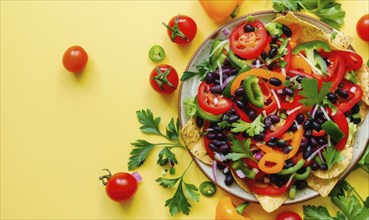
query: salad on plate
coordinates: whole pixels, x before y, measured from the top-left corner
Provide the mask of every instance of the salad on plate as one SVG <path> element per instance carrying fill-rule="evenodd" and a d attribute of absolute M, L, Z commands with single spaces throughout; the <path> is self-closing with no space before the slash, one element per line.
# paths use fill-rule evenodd
<path fill-rule="evenodd" d="M 295 14 L 290 12 L 285 15 L 279 15 L 271 22 L 265 22 L 254 16 L 248 16 L 238 20 L 232 29 L 223 28 L 222 33 L 209 40 L 208 49 L 198 50 L 197 55 L 202 54 L 201 62 L 191 62 L 181 79 L 180 115 L 184 140 L 190 152 L 197 160 L 211 168 L 213 182 L 224 181 L 223 185 L 231 187 L 236 184 L 249 194 L 253 195 L 266 211 L 272 212 L 288 200 L 293 201 L 298 193 L 309 188 L 323 196 L 327 196 L 334 186 L 345 174 L 350 167 L 355 149 L 353 145 L 354 135 L 367 116 L 369 103 L 369 72 L 360 55 L 353 51 L 350 45 L 352 39 L 337 31 L 325 32 L 316 26 L 298 18 Z M 224 173 L 221 181 L 218 173 Z"/>

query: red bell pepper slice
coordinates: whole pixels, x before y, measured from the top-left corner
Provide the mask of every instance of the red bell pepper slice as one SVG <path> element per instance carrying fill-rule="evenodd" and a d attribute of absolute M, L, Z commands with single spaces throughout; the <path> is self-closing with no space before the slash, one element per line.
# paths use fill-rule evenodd
<path fill-rule="evenodd" d="M 345 61 L 346 67 L 346 72 L 353 70 L 357 70 L 361 68 L 363 64 L 363 60 L 361 56 L 354 52 L 350 51 L 334 51 L 334 53 L 336 53 L 342 56 Z"/>
<path fill-rule="evenodd" d="M 337 87 L 341 81 L 344 77 L 345 73 L 345 60 L 337 53 L 331 53 L 328 58 L 330 60 L 330 64 L 328 67 L 327 71 L 327 75 L 325 79 L 326 82 L 332 82 L 331 91 L 334 91 Z"/>
<path fill-rule="evenodd" d="M 257 186 L 254 179 L 247 179 L 247 183 L 251 190 L 255 193 L 260 195 L 264 195 L 275 196 L 280 195 L 288 191 L 293 184 L 293 181 L 289 183 L 288 187 L 286 182 L 282 187 L 277 187 L 270 185 L 269 185 L 265 187 Z"/>
<path fill-rule="evenodd" d="M 239 115 L 242 120 L 246 122 L 251 123 L 252 121 L 245 112 L 245 111 L 240 108 L 239 108 L 234 102 L 233 107 L 235 110 L 237 115 Z"/>
<path fill-rule="evenodd" d="M 336 123 L 344 134 L 344 136 L 335 146 L 336 150 L 342 150 L 344 149 L 348 138 L 349 130 L 348 122 L 344 114 L 344 113 L 339 110 L 338 110 L 335 115 L 332 115 L 330 112 L 330 115 L 335 123 Z M 330 109 L 329 111 L 331 112 Z"/>
<path fill-rule="evenodd" d="M 339 99 L 337 103 L 335 105 L 340 111 L 344 113 L 352 109 L 354 105 L 360 101 L 363 95 L 363 92 L 360 86 L 357 85 L 348 80 L 344 79 L 342 81 L 343 85 L 343 89 L 344 89 L 349 93 L 349 97 L 343 100 L 344 99 Z M 352 88 L 354 88 L 355 92 L 352 92 Z"/>

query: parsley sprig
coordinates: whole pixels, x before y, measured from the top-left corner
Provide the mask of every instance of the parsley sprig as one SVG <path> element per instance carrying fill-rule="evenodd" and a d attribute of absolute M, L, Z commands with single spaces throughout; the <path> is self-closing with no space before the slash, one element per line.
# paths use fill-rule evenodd
<path fill-rule="evenodd" d="M 319 105 L 323 103 L 323 101 L 330 101 L 325 96 L 329 94 L 332 83 L 330 82 L 323 82 L 321 87 L 319 91 L 318 86 L 318 80 L 314 78 L 308 79 L 310 78 L 304 78 L 301 83 L 302 89 L 299 93 L 299 95 L 303 96 L 302 100 L 301 98 L 300 103 L 306 105 L 306 106 Z"/>
<path fill-rule="evenodd" d="M 198 77 L 199 75 L 200 80 L 203 80 L 205 77 L 207 73 L 212 71 L 212 65 L 209 61 L 204 59 L 201 63 L 196 66 L 196 71 L 185 71 L 180 79 L 181 81 L 185 81 L 190 78 L 197 75 Z"/>
<path fill-rule="evenodd" d="M 236 133 L 239 132 L 244 132 L 244 131 L 250 136 L 254 136 L 259 134 L 264 131 L 264 124 L 262 120 L 262 116 L 260 113 L 258 116 L 253 122 L 249 123 L 242 120 L 239 120 L 231 124 L 232 128 L 231 127 L 231 131 Z"/>
<path fill-rule="evenodd" d="M 243 158 L 249 158 L 253 160 L 255 160 L 252 153 L 251 154 L 250 147 L 251 143 L 251 139 L 246 139 L 246 140 L 242 142 L 234 137 L 233 135 L 229 135 L 230 140 L 231 142 L 231 146 L 232 152 L 227 154 L 225 157 L 230 160 L 235 161 L 239 160 Z"/>
<path fill-rule="evenodd" d="M 187 148 L 179 142 L 179 121 L 177 118 L 176 123 L 173 118 L 172 118 L 166 128 L 166 134 L 162 133 L 159 127 L 161 121 L 161 117 L 154 117 L 153 113 L 148 109 L 146 111 L 144 110 L 137 111 L 136 114 L 139 122 L 142 126 L 140 128 L 141 132 L 145 134 L 152 134 L 161 136 L 167 140 L 167 142 L 161 143 L 152 143 L 145 140 L 139 139 L 132 143 L 131 144 L 135 147 L 130 153 L 131 157 L 129 158 L 128 167 L 129 170 L 133 170 L 143 165 L 146 159 L 152 150 L 156 146 L 163 146 L 159 154 L 157 162 L 158 165 L 163 166 L 167 164 L 173 165 L 178 164 L 175 154 L 171 150 L 174 148 Z"/>
<path fill-rule="evenodd" d="M 345 180 L 338 183 L 333 189 L 330 193 L 329 196 L 332 202 L 338 209 L 336 216 L 331 216 L 328 211 L 326 207 L 320 206 L 310 206 L 312 205 L 303 206 L 304 215 L 304 219 L 314 219 L 337 220 L 360 220 L 369 218 L 369 195 L 365 201 L 361 198 L 360 194 Z"/>
<path fill-rule="evenodd" d="M 190 163 L 188 166 L 181 176 L 177 178 L 167 178 L 161 177 L 155 180 L 163 187 L 166 188 L 171 188 L 175 187 L 178 183 L 177 189 L 173 197 L 165 201 L 165 206 L 170 208 L 169 209 L 172 216 L 173 216 L 180 212 L 187 215 L 189 214 L 191 205 L 188 201 L 188 200 L 192 200 L 198 202 L 199 200 L 199 196 L 198 189 L 195 185 L 191 184 L 185 182 L 184 177 L 187 172 L 188 169 L 191 165 L 193 161 L 192 159 Z"/>
<path fill-rule="evenodd" d="M 140 129 L 142 133 L 156 135 L 163 137 L 167 141 L 162 143 L 152 143 L 148 141 L 140 139 L 137 140 L 133 143 L 131 143 L 134 147 L 130 153 L 131 157 L 129 158 L 128 167 L 129 170 L 133 170 L 143 165 L 146 159 L 155 147 L 162 147 L 158 155 L 157 165 L 164 166 L 168 164 L 172 167 L 178 163 L 175 153 L 171 149 L 176 148 L 186 149 L 186 147 L 180 143 L 180 132 L 179 121 L 177 118 L 176 122 L 172 117 L 164 132 L 161 131 L 160 126 L 161 118 L 154 116 L 150 109 L 146 110 L 140 110 L 136 112 L 137 119 L 141 125 Z M 177 184 L 177 189 L 173 197 L 169 199 L 165 202 L 165 206 L 170 208 L 169 209 L 172 216 L 180 212 L 187 215 L 189 214 L 191 206 L 188 200 L 199 201 L 199 195 L 197 187 L 184 181 L 184 177 L 193 160 L 191 160 L 190 164 L 180 177 L 171 179 L 162 177 L 155 180 L 165 188 L 174 188 Z"/>
<path fill-rule="evenodd" d="M 333 0 L 273 0 L 273 7 L 275 12 L 280 12 L 284 13 L 286 11 L 300 11 L 304 10 L 309 12 L 319 17 L 321 21 L 326 23 L 334 28 L 338 30 L 341 28 L 344 23 L 345 11 L 341 8 L 341 4 Z"/>

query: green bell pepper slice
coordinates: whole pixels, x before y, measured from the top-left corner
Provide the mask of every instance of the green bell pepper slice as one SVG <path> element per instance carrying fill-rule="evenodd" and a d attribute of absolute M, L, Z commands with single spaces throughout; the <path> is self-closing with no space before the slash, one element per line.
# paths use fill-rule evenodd
<path fill-rule="evenodd" d="M 264 100 L 262 91 L 258 83 L 258 79 L 257 76 L 253 75 L 250 75 L 252 76 L 248 76 L 243 82 L 243 85 L 245 93 L 245 94 L 250 102 L 254 105 L 258 107 L 263 108 L 264 106 Z"/>
<path fill-rule="evenodd" d="M 331 120 L 329 120 L 325 122 L 321 125 L 322 128 L 334 141 L 338 142 L 345 136 L 344 134 L 337 124 Z"/>

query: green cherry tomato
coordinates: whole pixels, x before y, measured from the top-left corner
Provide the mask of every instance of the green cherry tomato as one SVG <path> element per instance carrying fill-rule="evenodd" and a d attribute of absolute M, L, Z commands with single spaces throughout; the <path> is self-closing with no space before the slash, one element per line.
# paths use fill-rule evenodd
<path fill-rule="evenodd" d="M 201 193 L 202 194 L 207 197 L 209 197 L 213 196 L 216 192 L 216 187 L 214 183 L 210 181 L 206 181 L 202 183 L 201 183 L 199 188 Z"/>
<path fill-rule="evenodd" d="M 152 61 L 157 62 L 159 62 L 163 60 L 165 56 L 165 52 L 163 48 L 159 45 L 155 45 L 151 47 L 149 51 L 149 57 Z"/>

